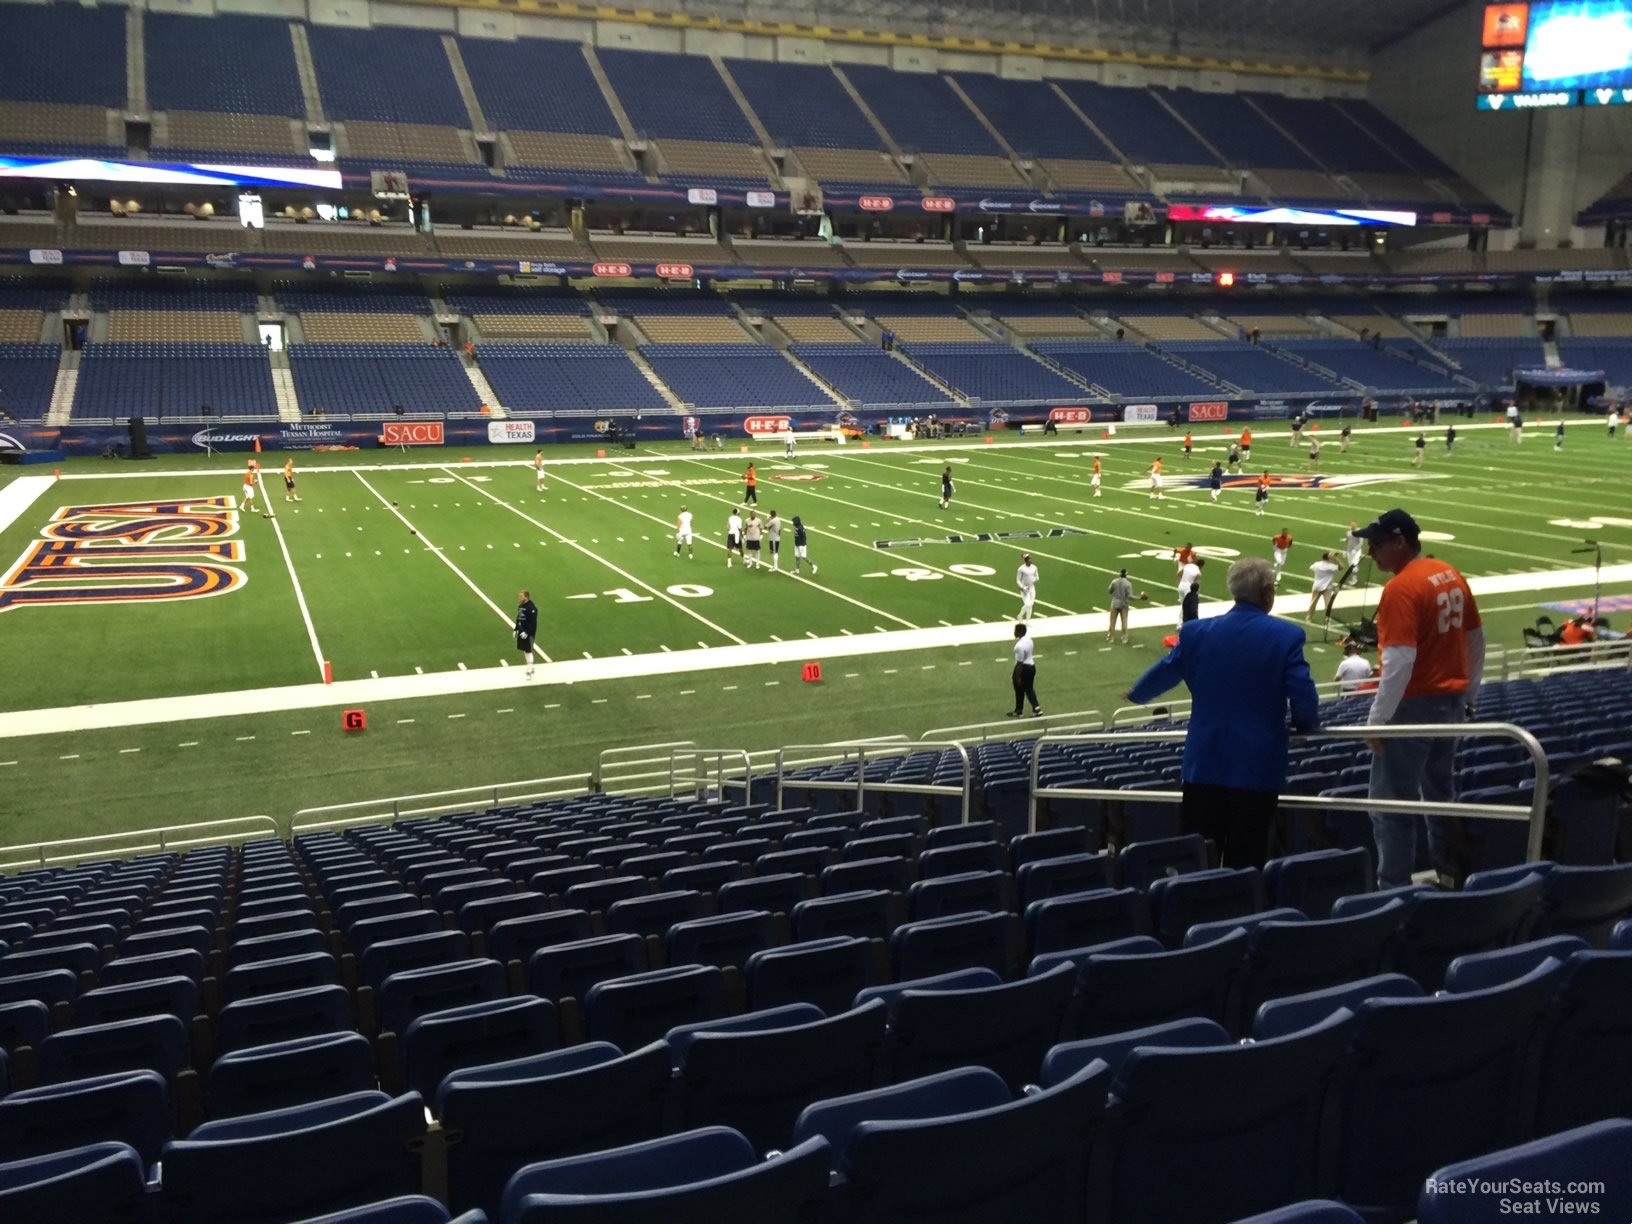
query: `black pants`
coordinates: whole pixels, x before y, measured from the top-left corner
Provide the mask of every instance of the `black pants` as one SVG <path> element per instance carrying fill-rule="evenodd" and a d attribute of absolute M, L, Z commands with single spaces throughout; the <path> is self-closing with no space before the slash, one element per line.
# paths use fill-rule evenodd
<path fill-rule="evenodd" d="M 1186 782 L 1183 786 L 1181 824 L 1185 833 L 1197 833 L 1215 842 L 1219 850 L 1221 866 L 1228 867 L 1262 866 L 1266 860 L 1269 834 L 1277 811 L 1277 792 Z"/>
<path fill-rule="evenodd" d="M 1015 696 L 1015 715 L 1023 713 L 1024 701 L 1029 700 L 1034 711 L 1040 710 L 1040 704 L 1035 692 L 1036 665 L 1017 663 L 1013 670 L 1012 680 Z"/>
<path fill-rule="evenodd" d="M 747 504 L 750 502 L 757 504 L 757 486 L 745 486 L 745 494 L 743 504 Z"/>

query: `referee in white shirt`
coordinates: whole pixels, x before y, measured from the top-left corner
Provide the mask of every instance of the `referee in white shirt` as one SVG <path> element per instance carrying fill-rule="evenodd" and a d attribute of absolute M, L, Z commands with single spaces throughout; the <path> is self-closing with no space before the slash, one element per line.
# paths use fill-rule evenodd
<path fill-rule="evenodd" d="M 1028 621 L 1031 617 L 1036 595 L 1036 587 L 1039 575 L 1038 569 L 1034 563 L 1031 554 L 1023 554 L 1022 564 L 1017 569 L 1016 581 L 1021 594 L 1021 605 L 1019 616 L 1020 621 Z"/>
<path fill-rule="evenodd" d="M 1008 716 L 1017 717 L 1023 713 L 1024 704 L 1028 699 L 1032 707 L 1033 716 L 1041 716 L 1042 712 L 1035 690 L 1036 667 L 1033 658 L 1033 644 L 1025 623 L 1015 624 L 1014 662 L 1012 680 L 1015 696 L 1015 708 Z"/>

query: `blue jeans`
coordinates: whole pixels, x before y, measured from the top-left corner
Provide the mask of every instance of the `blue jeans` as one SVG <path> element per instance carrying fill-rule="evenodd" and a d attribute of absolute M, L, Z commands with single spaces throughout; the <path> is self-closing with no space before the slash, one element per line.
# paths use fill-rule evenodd
<path fill-rule="evenodd" d="M 1370 798 L 1406 800 L 1447 801 L 1455 799 L 1454 762 L 1456 740 L 1452 738 L 1382 740 L 1383 752 L 1372 759 L 1369 790 Z M 1377 853 L 1377 880 L 1379 889 L 1409 885 L 1416 858 L 1417 828 L 1423 816 L 1373 812 L 1371 818 Z M 1402 701 L 1391 724 L 1448 724 L 1464 722 L 1464 694 L 1421 696 Z M 1444 870 L 1448 861 L 1445 817 L 1426 817 L 1430 861 L 1436 870 Z"/>

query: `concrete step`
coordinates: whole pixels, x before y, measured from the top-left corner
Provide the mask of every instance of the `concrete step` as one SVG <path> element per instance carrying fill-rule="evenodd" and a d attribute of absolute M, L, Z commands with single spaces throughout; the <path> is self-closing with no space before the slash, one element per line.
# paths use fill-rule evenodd
<path fill-rule="evenodd" d="M 77 386 L 78 372 L 76 368 L 59 368 L 54 384 L 46 421 L 48 425 L 59 426 L 67 423 L 70 419 Z"/>
<path fill-rule="evenodd" d="M 480 368 L 475 365 L 465 365 L 465 372 L 471 384 L 480 398 L 481 403 L 488 406 L 493 419 L 502 419 L 508 415 L 500 403 L 496 393 Z"/>

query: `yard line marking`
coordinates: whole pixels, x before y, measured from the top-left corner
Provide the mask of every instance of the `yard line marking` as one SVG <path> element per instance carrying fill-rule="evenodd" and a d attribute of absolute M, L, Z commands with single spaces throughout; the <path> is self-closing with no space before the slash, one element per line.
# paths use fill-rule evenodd
<path fill-rule="evenodd" d="M 18 765 L 17 761 L 13 760 L 9 761 L 0 762 L 0 767 L 8 767 Z"/>
<path fill-rule="evenodd" d="M 671 648 L 666 645 L 660 645 L 659 650 L 664 653 L 668 653 L 671 652 Z"/>
<path fill-rule="evenodd" d="M 514 713 L 514 708 L 501 708 L 496 710 L 496 714 L 507 714 Z"/>
<path fill-rule="evenodd" d="M 920 666 L 920 670 L 932 670 L 936 669 L 936 664 L 926 664 Z"/>
<path fill-rule="evenodd" d="M 630 648 L 625 647 L 621 648 L 621 653 L 627 656 L 632 656 L 633 652 Z"/>
<path fill-rule="evenodd" d="M 779 686 L 781 682 L 780 680 L 769 680 L 763 683 L 767 687 Z"/>
<path fill-rule="evenodd" d="M 80 754 L 76 753 L 71 754 L 65 754 L 58 757 L 59 760 L 73 760 L 80 759 Z"/>
<path fill-rule="evenodd" d="M 907 628 L 918 628 L 913 622 L 884 610 L 872 607 L 834 588 L 811 582 L 798 573 L 790 572 L 788 576 L 830 596 Z M 667 520 L 592 490 L 588 490 L 600 499 L 629 512 L 637 514 L 668 527 L 672 525 Z M 699 496 L 734 506 L 739 503 L 722 494 L 709 494 L 666 480 L 662 484 L 685 492 L 689 496 Z M 705 535 L 702 541 L 706 547 L 724 549 L 724 544 Z"/>
<path fill-rule="evenodd" d="M 694 695 L 697 690 L 681 690 L 679 695 Z"/>
<path fill-rule="evenodd" d="M 606 704 L 609 699 L 603 698 L 597 699 L 592 699 L 592 704 Z"/>
<path fill-rule="evenodd" d="M 772 641 L 780 643 L 784 640 L 777 635 L 771 633 L 770 637 Z"/>
<path fill-rule="evenodd" d="M 256 737 L 252 734 L 247 736 L 241 736 L 235 737 L 236 742 L 246 742 L 253 741 Z"/>
<path fill-rule="evenodd" d="M 452 713 L 446 716 L 449 720 L 462 719 L 466 717 L 466 713 Z"/>
<path fill-rule="evenodd" d="M 138 747 L 136 748 L 132 748 L 120 749 L 119 752 L 122 755 L 141 753 L 142 749 Z"/>
<path fill-rule="evenodd" d="M 177 747 L 185 748 L 199 746 L 197 741 L 180 742 Z"/>
<path fill-rule="evenodd" d="M 397 725 L 401 725 L 414 723 L 415 719 L 412 718 L 396 719 Z"/>
<path fill-rule="evenodd" d="M 818 636 L 814 631 L 807 630 L 805 635 L 807 638 L 814 639 Z"/>
<path fill-rule="evenodd" d="M 635 700 L 644 700 L 651 699 L 652 694 L 639 694 L 635 696 Z"/>
<path fill-rule="evenodd" d="M 460 661 L 457 665 L 457 669 L 461 671 L 467 670 L 466 664 Z"/>
<path fill-rule="evenodd" d="M 415 669 L 416 674 L 420 675 L 424 675 L 423 667 L 415 665 Z"/>
<path fill-rule="evenodd" d="M 859 678 L 859 673 L 845 673 L 843 678 Z"/>
<path fill-rule="evenodd" d="M 638 586 L 699 622 L 733 643 L 746 645 L 745 640 L 719 626 L 659 588 L 653 586 L 586 548 L 573 543 L 574 548 L 623 578 L 632 585 Z M 572 543 L 553 529 L 494 494 L 467 480 L 452 468 L 444 467 L 443 472 L 459 480 L 496 504 L 510 511 L 540 530 L 566 543 Z"/>
<path fill-rule="evenodd" d="M 582 654 L 583 658 L 588 659 L 593 659 L 594 656 L 588 651 L 584 651 Z"/>
<path fill-rule="evenodd" d="M 514 617 L 502 609 L 478 586 L 439 548 L 413 525 L 389 499 L 384 497 L 358 470 L 356 476 L 375 498 L 424 543 L 427 548 L 440 560 L 484 603 L 507 624 L 514 623 Z M 546 664 L 552 661 L 546 653 L 535 645 L 534 654 Z"/>
<path fill-rule="evenodd" d="M 973 660 L 962 660 L 964 661 L 959 661 L 958 666 L 973 666 Z"/>
<path fill-rule="evenodd" d="M 290 732 L 291 736 L 299 736 L 312 734 L 309 729 L 303 729 L 301 730 L 297 730 Z"/>
<path fill-rule="evenodd" d="M 722 686 L 722 691 L 735 691 L 740 686 L 732 684 L 734 685 L 728 685 Z"/>
<path fill-rule="evenodd" d="M 550 703 L 545 705 L 544 709 L 557 709 L 561 708 L 560 703 Z"/>
<path fill-rule="evenodd" d="M 891 668 L 887 668 L 883 670 L 883 674 L 888 675 L 897 674 L 899 669 Z"/>
<path fill-rule="evenodd" d="M 274 516 L 269 515 L 278 544 L 289 574 L 297 604 L 304 623 L 319 675 L 323 675 L 325 667 L 324 658 L 307 603 L 278 519 Z M 267 491 L 262 473 L 257 469 L 256 481 L 263 498 L 263 504 L 269 504 L 270 495 Z"/>
<path fill-rule="evenodd" d="M 705 641 L 699 640 L 698 645 L 700 648 L 707 649 L 710 647 Z"/>

